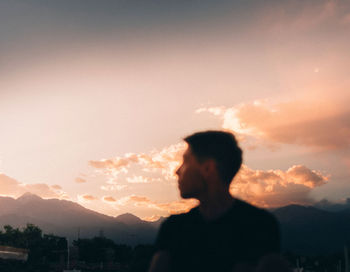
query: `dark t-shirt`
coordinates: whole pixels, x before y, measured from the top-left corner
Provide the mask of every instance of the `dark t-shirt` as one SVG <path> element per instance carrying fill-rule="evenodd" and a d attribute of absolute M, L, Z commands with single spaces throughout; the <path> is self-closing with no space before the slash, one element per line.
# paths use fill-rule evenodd
<path fill-rule="evenodd" d="M 255 265 L 261 257 L 270 253 L 278 253 L 280 250 L 280 236 L 278 223 L 272 215 L 266 211 L 255 207 L 243 201 L 236 199 L 232 207 L 226 213 L 216 220 L 208 221 L 204 219 L 199 211 L 198 207 L 194 208 L 188 213 L 170 216 L 161 226 L 156 241 L 156 250 L 166 250 L 171 256 L 173 271 L 231 271 L 237 265 L 244 264 Z"/>

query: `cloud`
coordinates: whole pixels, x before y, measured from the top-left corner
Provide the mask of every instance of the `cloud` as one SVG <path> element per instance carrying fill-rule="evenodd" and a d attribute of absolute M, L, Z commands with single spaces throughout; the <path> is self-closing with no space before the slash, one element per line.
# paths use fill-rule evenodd
<path fill-rule="evenodd" d="M 160 219 L 161 216 L 159 215 L 151 215 L 153 216 L 143 217 L 142 220 L 150 222 L 154 222 Z"/>
<path fill-rule="evenodd" d="M 350 13 L 346 14 L 342 19 L 342 23 L 346 25 L 350 25 Z"/>
<path fill-rule="evenodd" d="M 338 26 L 341 19 L 344 8 L 348 10 L 349 4 L 339 3 L 342 1 L 331 0 L 309 1 L 295 1 L 285 1 L 271 5 L 266 5 L 263 11 L 259 12 L 262 14 L 261 19 L 256 22 L 256 25 L 266 27 L 273 33 L 287 33 L 290 35 L 294 33 L 299 33 L 316 29 L 326 25 L 333 25 Z"/>
<path fill-rule="evenodd" d="M 151 179 L 143 176 L 138 176 L 134 175 L 134 176 L 130 178 L 129 176 L 127 179 L 127 181 L 130 183 L 148 183 L 152 180 Z"/>
<path fill-rule="evenodd" d="M 168 146 L 160 150 L 153 150 L 148 153 L 142 153 L 136 154 L 132 153 L 128 153 L 123 156 L 109 159 L 102 159 L 98 161 L 89 161 L 89 165 L 95 168 L 97 172 L 108 176 L 107 185 L 103 185 L 101 189 L 106 191 L 121 190 L 127 187 L 126 186 L 125 182 L 130 184 L 158 182 L 162 180 L 175 180 L 175 171 L 182 159 L 182 155 L 185 149 L 185 143 L 180 143 Z M 132 166 L 133 171 L 143 172 L 143 175 L 136 175 L 128 176 L 129 170 Z M 120 177 L 123 173 L 124 177 Z"/>
<path fill-rule="evenodd" d="M 321 186 L 327 183 L 329 176 L 325 175 L 318 171 L 310 169 L 302 165 L 295 165 L 291 167 L 286 171 L 278 170 L 269 170 L 265 171 L 261 170 L 253 170 L 244 165 L 243 165 L 240 171 L 233 181 L 230 188 L 230 192 L 234 195 L 246 200 L 256 205 L 264 207 L 277 207 L 292 204 L 310 204 L 314 202 L 309 195 L 313 188 Z"/>
<path fill-rule="evenodd" d="M 94 196 L 89 194 L 85 194 L 83 195 L 79 195 L 77 196 L 78 200 L 78 202 L 87 203 L 91 202 L 92 201 L 98 199 Z"/>
<path fill-rule="evenodd" d="M 100 187 L 102 189 L 100 190 L 109 191 L 120 191 L 128 187 L 125 185 L 120 185 L 112 184 L 110 185 L 104 185 Z"/>
<path fill-rule="evenodd" d="M 160 151 L 156 150 L 147 155 L 143 154 L 140 159 L 141 162 L 144 168 L 144 170 L 159 169 L 163 175 L 167 180 L 175 178 L 175 171 L 182 159 L 182 156 L 186 146 L 184 143 L 178 143 L 164 148 Z"/>
<path fill-rule="evenodd" d="M 94 200 L 97 198 L 91 195 L 83 195 L 82 197 L 86 200 Z"/>
<path fill-rule="evenodd" d="M 23 186 L 25 190 L 32 193 L 40 196 L 44 198 L 59 198 L 59 194 L 55 191 L 53 191 L 51 187 L 46 184 L 42 183 L 37 183 L 39 184 L 27 184 Z"/>
<path fill-rule="evenodd" d="M 346 105 L 348 101 L 345 96 L 342 101 L 331 99 L 323 99 L 314 97 L 298 101 L 292 101 L 271 105 L 266 101 L 256 101 L 252 103 L 245 103 L 229 108 L 219 107 L 198 109 L 197 113 L 206 111 L 215 115 L 222 119 L 222 127 L 247 137 L 248 136 L 261 141 L 261 143 L 280 144 L 292 144 L 310 147 L 315 149 L 328 150 L 350 148 L 350 111 Z"/>
<path fill-rule="evenodd" d="M 6 196 L 8 196 L 17 197 L 21 195 L 25 192 L 23 189 L 23 188 L 18 181 L 4 174 L 0 173 L 0 189 L 1 195 Z"/>
<path fill-rule="evenodd" d="M 122 158 L 118 157 L 114 159 L 103 159 L 99 161 L 90 161 L 89 164 L 94 167 L 96 168 L 107 169 L 118 169 L 127 167 L 131 162 L 136 162 L 137 162 L 138 158 L 136 156 L 136 161 L 132 158 Z"/>
<path fill-rule="evenodd" d="M 336 1 L 331 0 L 331 1 L 327 0 L 325 1 L 320 1 L 321 3 L 317 5 L 310 5 L 305 7 L 299 14 L 296 19 L 293 20 L 293 27 L 297 29 L 307 29 L 321 24 L 336 15 L 338 7 Z"/>
<path fill-rule="evenodd" d="M 77 183 L 86 183 L 86 180 L 82 178 L 78 177 L 75 179 L 76 184 Z"/>
<path fill-rule="evenodd" d="M 187 212 L 192 208 L 199 204 L 199 203 L 197 200 L 193 199 L 188 199 L 190 200 L 184 200 L 174 201 L 166 203 L 157 203 L 155 204 L 158 209 L 164 211 L 168 212 L 170 214 L 175 214 Z"/>
<path fill-rule="evenodd" d="M 108 202 L 116 202 L 116 199 L 110 196 L 104 196 L 103 199 L 103 201 Z"/>
<path fill-rule="evenodd" d="M 65 199 L 70 198 L 62 189 L 59 185 L 54 185 L 50 187 L 50 186 L 44 183 L 30 184 L 21 183 L 18 181 L 0 172 L 0 191 L 1 195 L 14 197 L 16 198 L 27 192 L 35 194 L 43 198 L 54 198 Z"/>
<path fill-rule="evenodd" d="M 290 204 L 311 204 L 315 201 L 309 196 L 312 189 L 326 184 L 329 180 L 329 176 L 322 173 L 320 171 L 312 170 L 303 165 L 294 165 L 285 171 L 281 170 L 255 170 L 251 169 L 244 164 L 232 183 L 230 189 L 231 194 L 237 197 L 245 200 L 255 205 L 263 207 L 278 207 Z M 154 209 L 162 211 L 168 214 L 176 214 L 186 212 L 198 204 L 198 201 L 193 199 L 167 202 L 162 203 L 154 201 L 145 196 L 135 195 L 131 195 L 119 199 L 114 203 L 119 206 L 133 205 L 137 207 L 145 207 L 150 209 Z"/>
<path fill-rule="evenodd" d="M 129 199 L 131 201 L 137 203 L 152 203 L 152 201 L 148 199 L 149 198 L 143 196 L 139 196 L 133 195 L 134 196 L 130 196 Z"/>
<path fill-rule="evenodd" d="M 145 172 L 150 171 L 160 170 L 166 178 L 174 177 L 174 172 L 178 164 L 181 159 L 182 154 L 185 148 L 185 144 L 179 143 L 180 144 L 171 145 L 162 149 L 161 151 L 154 150 L 148 153 L 149 154 L 143 153 L 138 154 L 128 153 L 122 157 L 118 157 L 111 159 L 104 159 L 97 161 L 89 161 L 89 165 L 97 169 L 106 171 L 114 176 L 118 176 L 122 172 L 127 173 L 129 167 L 133 164 L 137 164 L 141 166 Z"/>
<path fill-rule="evenodd" d="M 138 207 L 145 207 L 147 208 L 159 210 L 165 212 L 169 214 L 174 214 L 183 213 L 188 211 L 195 206 L 198 205 L 198 201 L 193 199 L 185 200 L 173 201 L 171 202 L 161 203 L 154 201 L 153 201 L 146 197 L 144 196 L 132 195 L 119 199 L 117 202 L 118 205 L 124 206 L 128 204 L 131 204 Z"/>
<path fill-rule="evenodd" d="M 127 173 L 127 168 L 133 163 L 137 163 L 139 162 L 139 158 L 136 154 L 128 153 L 123 156 L 125 157 L 118 157 L 111 159 L 102 159 L 97 161 L 93 160 L 89 160 L 89 165 L 97 169 L 100 169 L 116 176 L 121 172 L 123 172 Z"/>
<path fill-rule="evenodd" d="M 350 174 L 350 155 L 349 157 L 345 157 L 343 160 L 343 162 L 347 167 L 347 168 L 349 171 Z"/>

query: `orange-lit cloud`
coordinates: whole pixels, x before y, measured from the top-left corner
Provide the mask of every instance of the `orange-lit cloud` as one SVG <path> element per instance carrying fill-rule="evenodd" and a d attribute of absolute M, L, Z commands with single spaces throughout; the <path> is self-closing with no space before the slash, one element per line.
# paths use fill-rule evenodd
<path fill-rule="evenodd" d="M 50 198 L 69 199 L 69 197 L 66 193 L 61 190 L 62 188 L 58 185 L 54 185 L 50 187 L 49 185 L 43 183 L 31 184 L 27 184 L 21 183 L 14 179 L 0 172 L 0 194 L 4 196 L 18 197 L 27 192 L 38 195 L 43 198 Z"/>
<path fill-rule="evenodd" d="M 111 159 L 103 159 L 98 161 L 94 161 L 94 160 L 89 161 L 89 165 L 97 169 L 99 169 L 116 177 L 117 176 L 122 172 L 127 173 L 129 168 L 132 163 L 137 163 L 139 162 L 139 158 L 138 156 L 134 154 L 129 153 L 122 157 L 118 157 Z"/>
<path fill-rule="evenodd" d="M 277 207 L 292 204 L 311 204 L 315 201 L 309 197 L 312 189 L 326 184 L 329 180 L 329 176 L 318 171 L 310 169 L 302 165 L 294 165 L 285 171 L 281 170 L 255 170 L 251 169 L 244 164 L 240 171 L 231 184 L 230 191 L 235 197 L 241 198 L 255 205 L 263 207 Z M 117 199 L 110 197 L 104 197 L 103 200 L 108 203 L 118 206 L 127 206 L 132 205 L 141 208 L 145 208 L 162 211 L 168 214 L 176 214 L 186 212 L 198 204 L 198 201 L 193 199 L 187 200 L 182 200 L 166 202 L 160 202 L 154 201 L 145 196 L 139 195 L 132 195 Z M 152 221 L 160 217 L 156 217 L 146 219 Z"/>
<path fill-rule="evenodd" d="M 219 117 L 223 120 L 222 127 L 259 140 L 273 144 L 293 144 L 305 146 L 317 149 L 341 149 L 350 147 L 350 111 L 347 106 L 347 100 L 344 96 L 344 101 L 338 101 L 330 99 L 321 99 L 316 97 L 299 101 L 295 101 L 279 103 L 272 105 L 268 104 L 267 101 L 256 101 L 252 103 L 246 103 L 230 108 L 219 107 L 209 108 L 203 108 L 196 111 L 199 112 L 207 111 Z"/>
<path fill-rule="evenodd" d="M 83 195 L 79 195 L 77 196 L 78 200 L 78 202 L 87 203 L 91 202 L 92 201 L 98 199 L 94 196 L 89 194 L 85 194 Z"/>
<path fill-rule="evenodd" d="M 102 189 L 100 190 L 109 191 L 120 191 L 128 187 L 125 185 L 109 184 L 108 185 L 104 185 L 100 187 Z"/>
<path fill-rule="evenodd" d="M 157 182 L 164 180 L 175 180 L 175 171 L 182 159 L 182 155 L 186 145 L 182 143 L 177 144 L 171 145 L 160 150 L 154 150 L 148 153 L 138 153 L 140 154 L 127 153 L 122 157 L 118 157 L 111 159 L 103 159 L 99 161 L 89 161 L 89 165 L 93 167 L 98 171 L 108 176 L 107 184 L 102 186 L 101 189 L 107 191 L 119 191 L 133 184 L 142 184 Z M 129 175 L 129 169 L 133 166 L 132 170 L 142 171 L 143 175 Z M 120 177 L 122 173 L 124 177 Z"/>
<path fill-rule="evenodd" d="M 153 216 L 143 217 L 142 220 L 150 222 L 154 222 L 160 219 L 161 216 L 159 215 L 151 215 Z"/>
<path fill-rule="evenodd" d="M 184 200 L 174 201 L 166 203 L 159 203 L 155 204 L 157 208 L 161 210 L 166 211 L 170 214 L 175 214 L 187 212 L 192 208 L 199 204 L 200 203 L 196 200 L 194 199 L 190 199 L 188 200 Z"/>
<path fill-rule="evenodd" d="M 258 206 L 267 207 L 276 207 L 291 204 L 310 204 L 314 202 L 309 195 L 312 189 L 323 185 L 328 182 L 329 176 L 316 170 L 312 170 L 302 165 L 294 165 L 285 171 L 279 170 L 255 170 L 251 169 L 245 165 L 242 165 L 242 168 L 232 183 L 229 191 L 235 196 L 243 199 Z M 185 212 L 198 204 L 198 201 L 192 199 L 188 200 L 173 201 L 164 203 L 160 203 L 152 200 L 145 196 L 135 195 L 131 195 L 117 200 L 115 203 L 120 206 L 133 205 L 139 207 L 146 207 L 152 209 L 160 210 L 169 214 L 175 214 Z"/>
<path fill-rule="evenodd" d="M 91 195 L 83 195 L 83 198 L 86 200 L 94 200 L 97 198 Z"/>
<path fill-rule="evenodd" d="M 151 179 L 143 176 L 138 176 L 134 175 L 133 177 L 128 177 L 127 180 L 129 183 L 148 183 L 152 180 Z"/>
<path fill-rule="evenodd" d="M 329 180 L 329 176 L 325 175 L 318 171 L 312 170 L 302 165 L 297 165 L 290 167 L 287 171 L 277 170 L 270 170 L 266 171 L 260 170 L 253 170 L 244 165 L 231 184 L 230 190 L 232 194 L 259 206 L 268 207 L 276 207 L 291 204 L 309 204 L 313 202 L 309 195 L 309 194 L 313 188 L 324 185 Z"/>
<path fill-rule="evenodd" d="M 312 170 L 303 165 L 294 165 L 285 171 L 279 170 L 255 170 L 251 169 L 244 164 L 239 173 L 235 178 L 230 189 L 232 194 L 238 197 L 260 206 L 268 207 L 283 206 L 291 203 L 308 204 L 313 201 L 309 195 L 313 188 L 321 186 L 329 180 L 329 176 L 315 170 Z M 124 197 L 115 201 L 116 205 L 123 206 L 131 204 L 138 207 L 145 207 L 160 210 L 169 214 L 175 213 L 179 213 L 187 211 L 198 203 L 197 201 L 187 201 L 183 200 L 164 203 L 158 203 L 144 196 L 132 195 L 133 196 Z M 170 173 L 169 165 L 179 165 L 182 159 L 181 155 L 185 146 L 181 148 L 165 148 L 162 150 L 172 150 L 173 152 L 166 153 L 168 157 L 162 156 L 163 152 L 157 152 L 158 157 L 157 161 L 153 156 L 149 171 L 155 168 L 153 165 L 155 159 L 156 165 L 165 171 L 161 174 Z M 139 176 L 132 176 L 128 181 L 149 183 L 149 179 Z M 259 116 L 260 104 L 255 104 L 251 107 L 257 107 L 258 111 L 251 115 L 255 123 L 255 115 Z M 226 114 L 226 110 L 222 108 L 220 109 L 215 109 L 215 115 Z M 140 160 L 152 157 L 141 153 L 140 155 L 135 155 Z M 104 190 L 117 189 L 112 186 L 123 186 L 125 185 L 110 184 L 111 188 L 103 186 Z M 143 168 L 146 164 L 141 162 Z M 241 131 L 245 132 L 245 127 Z M 274 114 L 273 112 L 268 114 Z"/>
<path fill-rule="evenodd" d="M 62 190 L 62 187 L 59 185 L 52 185 L 51 188 L 58 190 Z"/>
<path fill-rule="evenodd" d="M 1 173 L 0 176 L 0 189 L 1 195 L 6 196 L 11 196 L 15 197 L 19 196 L 24 192 L 23 188 L 18 181 Z"/>
<path fill-rule="evenodd" d="M 42 183 L 38 184 L 27 184 L 23 186 L 25 190 L 37 195 L 38 195 L 44 198 L 56 198 L 60 195 L 56 193 L 58 192 L 52 190 L 52 188 L 46 184 Z"/>
<path fill-rule="evenodd" d="M 116 199 L 110 196 L 105 196 L 104 198 L 103 196 L 103 200 L 106 202 L 116 202 Z"/>
<path fill-rule="evenodd" d="M 148 198 L 144 196 L 142 196 L 132 195 L 118 200 L 117 203 L 119 205 L 124 206 L 128 204 L 132 204 L 138 207 L 146 207 L 152 209 L 160 210 L 168 213 L 169 214 L 176 214 L 186 212 L 188 211 L 195 206 L 198 205 L 198 201 L 193 199 L 185 200 L 174 201 L 165 203 L 159 203 L 155 201 L 153 201 Z"/>
<path fill-rule="evenodd" d="M 123 156 L 125 157 L 118 157 L 111 159 L 104 159 L 97 161 L 89 161 L 89 165 L 97 169 L 100 169 L 116 177 L 122 172 L 127 173 L 129 168 L 132 164 L 136 164 L 142 167 L 145 172 L 151 172 L 155 171 L 160 170 L 163 175 L 167 179 L 174 177 L 174 173 L 178 163 L 181 159 L 182 154 L 185 148 L 185 144 L 179 143 L 180 144 L 171 145 L 166 147 L 159 151 L 155 150 L 147 154 L 143 153 L 138 154 L 128 153 Z"/>
<path fill-rule="evenodd" d="M 136 203 L 152 203 L 152 201 L 146 197 L 144 196 L 139 196 L 133 195 L 129 197 L 129 200 Z"/>
<path fill-rule="evenodd" d="M 77 183 L 86 183 L 86 180 L 82 178 L 78 177 L 75 179 L 76 184 Z"/>

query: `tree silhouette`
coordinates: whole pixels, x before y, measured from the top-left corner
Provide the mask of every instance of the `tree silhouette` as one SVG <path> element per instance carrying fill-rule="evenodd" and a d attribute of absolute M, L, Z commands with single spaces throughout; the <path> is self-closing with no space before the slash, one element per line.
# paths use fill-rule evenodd
<path fill-rule="evenodd" d="M 67 242 L 66 238 L 61 237 L 50 234 L 51 235 L 43 235 L 42 231 L 39 227 L 32 224 L 28 224 L 21 230 L 8 225 L 3 226 L 4 231 L 0 231 L 0 245 L 27 249 L 29 250 L 28 259 L 25 265 L 27 271 L 38 269 L 43 271 L 47 270 L 46 264 L 46 260 L 53 261 L 57 261 L 60 255 L 56 253 L 62 252 L 64 256 L 67 249 Z M 7 261 L 2 264 L 4 269 L 0 271 L 18 271 L 16 270 L 5 270 L 4 265 L 9 269 L 20 265 L 22 267 L 19 271 L 23 271 L 24 264 L 18 264 L 14 265 L 15 261 Z"/>

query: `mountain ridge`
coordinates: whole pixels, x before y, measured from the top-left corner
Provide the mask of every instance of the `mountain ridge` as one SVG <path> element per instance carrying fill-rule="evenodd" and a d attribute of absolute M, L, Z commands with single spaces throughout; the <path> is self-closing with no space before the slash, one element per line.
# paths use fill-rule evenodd
<path fill-rule="evenodd" d="M 68 200 L 50 199 L 43 199 L 31 194 L 27 194 L 17 199 L 6 197 L 0 197 L 0 226 L 9 224 L 15 227 L 22 227 L 29 223 L 33 223 L 42 229 L 44 233 L 53 233 L 60 236 L 68 237 L 70 241 L 77 239 L 79 233 L 79 238 L 91 238 L 104 233 L 105 237 L 112 239 L 117 243 L 123 243 L 131 245 L 146 243 L 153 243 L 160 225 L 167 218 L 163 217 L 153 222 L 145 221 L 130 213 L 122 214 L 116 217 L 108 216 L 86 208 L 77 203 Z M 295 204 L 269 210 L 280 223 L 283 250 L 304 254 L 317 254 L 333 252 L 342 248 L 346 242 L 350 240 L 350 209 L 339 209 L 339 203 L 336 211 L 325 210 L 314 206 L 304 206 Z"/>
<path fill-rule="evenodd" d="M 56 235 L 65 236 L 72 240 L 77 238 L 78 229 L 81 238 L 90 238 L 98 235 L 102 231 L 108 237 L 120 243 L 126 243 L 130 244 L 141 243 L 152 243 L 156 234 L 156 228 L 150 224 L 133 215 L 133 223 L 126 220 L 120 220 L 116 217 L 109 216 L 86 208 L 72 201 L 55 199 L 44 199 L 32 194 L 27 193 L 16 199 L 5 197 L 0 197 L 0 204 L 2 208 L 0 211 L 0 226 L 10 224 L 14 227 L 24 227 L 27 223 L 31 223 L 40 227 L 44 232 L 55 233 Z M 131 217 L 130 213 L 127 217 Z"/>

